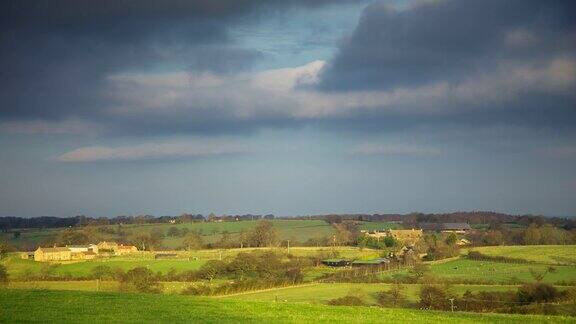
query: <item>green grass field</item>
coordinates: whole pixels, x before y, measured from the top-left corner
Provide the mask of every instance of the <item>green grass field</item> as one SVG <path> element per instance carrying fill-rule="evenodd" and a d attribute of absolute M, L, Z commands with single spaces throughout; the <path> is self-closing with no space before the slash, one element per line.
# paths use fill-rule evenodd
<path fill-rule="evenodd" d="M 15 322 L 68 323 L 93 322 L 137 323 L 148 322 L 161 323 L 168 322 L 236 323 L 305 323 L 309 322 L 322 323 L 380 323 L 384 322 L 403 323 L 505 323 L 565 323 L 574 322 L 573 318 L 550 316 L 456 313 L 397 309 L 386 309 L 375 307 L 342 307 L 297 303 L 253 302 L 181 296 L 113 293 L 104 292 L 96 293 L 89 292 L 6 290 L 0 290 L 0 322 L 10 323 Z"/>
<path fill-rule="evenodd" d="M 212 243 L 218 241 L 221 237 L 223 232 L 227 231 L 233 239 L 236 239 L 241 231 L 248 231 L 255 227 L 258 221 L 233 221 L 231 222 L 206 222 L 175 224 L 159 224 L 127 225 L 123 226 L 124 230 L 134 233 L 141 232 L 150 232 L 154 229 L 158 229 L 166 233 L 170 227 L 174 227 L 180 229 L 186 228 L 191 231 L 199 231 L 203 236 L 205 243 Z M 304 242 L 311 238 L 317 238 L 326 237 L 332 235 L 334 231 L 333 227 L 329 224 L 320 220 L 271 220 L 281 240 L 285 240 L 289 239 L 295 242 Z M 162 241 L 162 245 L 169 249 L 180 248 L 183 244 L 183 237 L 170 237 L 166 236 Z M 118 238 L 112 235 L 108 235 L 107 239 L 113 240 Z"/>
<path fill-rule="evenodd" d="M 27 275 L 36 274 L 49 270 L 51 275 L 78 277 L 84 277 L 90 275 L 93 268 L 103 265 L 113 268 L 119 268 L 127 270 L 142 266 L 156 272 L 166 273 L 172 269 L 178 272 L 198 269 L 208 260 L 224 259 L 232 257 L 242 252 L 263 251 L 273 251 L 281 253 L 287 253 L 287 248 L 249 248 L 241 249 L 236 249 L 184 251 L 178 252 L 179 259 L 154 259 L 154 254 L 150 252 L 142 252 L 132 256 L 114 257 L 107 259 L 100 259 L 60 263 L 52 262 L 48 263 L 21 259 L 19 253 L 13 253 L 0 261 L 0 263 L 6 266 L 11 280 L 21 280 Z M 361 249 L 354 247 L 291 247 L 290 254 L 300 256 L 311 256 L 319 253 L 328 255 L 334 253 L 341 257 L 355 259 L 369 259 L 381 256 L 381 251 L 369 249 Z M 319 268 L 307 271 L 307 278 L 314 278 L 331 269 Z"/>
<path fill-rule="evenodd" d="M 126 271 L 141 266 L 148 268 L 152 271 L 166 273 L 171 269 L 178 271 L 193 270 L 197 270 L 207 261 L 202 259 L 195 260 L 181 259 L 156 260 L 152 259 L 136 259 L 122 258 L 100 259 L 67 263 L 52 263 L 38 262 L 31 260 L 21 260 L 18 255 L 11 255 L 0 262 L 6 266 L 11 279 L 22 279 L 25 275 L 41 273 L 43 271 L 49 271 L 48 274 L 60 276 L 66 275 L 73 277 L 82 277 L 90 275 L 93 268 L 103 265 L 108 266 L 113 269 L 120 268 Z"/>
<path fill-rule="evenodd" d="M 205 243 L 213 243 L 217 241 L 222 237 L 222 233 L 226 231 L 230 234 L 233 239 L 236 239 L 241 231 L 248 231 L 255 227 L 258 221 L 233 221 L 229 222 L 204 222 L 177 224 L 134 224 L 124 225 L 121 227 L 129 236 L 139 233 L 149 233 L 153 230 L 159 230 L 166 234 L 169 228 L 174 227 L 180 230 L 185 228 L 191 231 L 199 231 L 202 235 Z M 293 243 L 300 242 L 304 242 L 311 238 L 321 238 L 331 236 L 334 232 L 333 226 L 321 220 L 272 220 L 281 240 L 291 239 Z M 19 238 L 15 238 L 10 234 L 0 233 L 0 239 L 6 240 L 10 245 L 15 247 L 19 250 L 33 250 L 38 246 L 55 238 L 62 229 L 25 229 L 19 230 L 21 234 Z M 175 249 L 183 246 L 184 237 L 175 237 L 165 236 L 160 243 L 167 249 Z M 101 240 L 120 240 L 117 235 L 98 231 L 98 227 L 107 227 L 115 230 L 119 227 L 116 225 L 108 225 L 104 226 L 97 226 L 93 228 Z"/>
<path fill-rule="evenodd" d="M 530 271 L 531 269 L 537 273 L 544 274 L 544 282 L 552 283 L 565 282 L 572 282 L 576 281 L 576 266 L 554 266 L 554 272 L 548 272 L 549 265 L 543 264 L 520 264 L 485 261 L 470 260 L 463 258 L 440 263 L 434 263 L 430 265 L 430 273 L 436 277 L 447 279 L 453 282 L 463 282 L 472 281 L 501 284 L 507 284 L 520 281 L 521 282 L 533 282 L 535 280 Z M 393 271 L 383 274 L 384 277 L 393 277 L 396 275 L 406 275 L 409 271 L 405 270 Z"/>
<path fill-rule="evenodd" d="M 402 225 L 397 223 L 389 222 L 362 222 L 360 226 L 359 227 L 360 230 L 366 230 L 370 231 L 379 230 L 381 231 L 389 229 L 401 229 Z"/>
<path fill-rule="evenodd" d="M 335 298 L 343 297 L 352 292 L 364 295 L 368 303 L 376 304 L 376 293 L 382 291 L 391 289 L 392 284 L 374 283 L 319 283 L 307 285 L 273 289 L 262 291 L 252 292 L 220 297 L 226 299 L 246 300 L 255 301 L 277 301 L 319 303 L 323 303 Z M 499 291 L 516 290 L 517 286 L 495 285 L 451 285 L 450 290 L 457 295 L 461 295 L 468 290 L 475 292 L 484 291 Z M 410 302 L 417 302 L 419 299 L 419 292 L 421 285 L 417 284 L 407 284 L 401 286 L 404 294 Z"/>
<path fill-rule="evenodd" d="M 506 256 L 512 258 L 516 258 L 523 259 L 535 262 L 557 264 L 572 264 L 576 265 L 576 245 L 541 245 L 537 246 L 500 246 L 478 247 L 470 250 L 478 251 L 484 254 L 492 256 Z"/>
<path fill-rule="evenodd" d="M 479 261 L 462 259 L 431 265 L 431 272 L 438 277 L 459 280 L 471 279 L 486 280 L 493 280 L 494 282 L 503 283 L 509 282 L 511 278 L 516 278 L 522 281 L 530 282 L 535 280 L 530 272 L 530 268 L 539 273 L 545 273 L 544 282 L 554 283 L 560 281 L 572 281 L 576 280 L 576 267 L 572 266 L 555 266 L 555 272 L 547 272 L 549 266 L 540 264 L 519 264 Z"/>

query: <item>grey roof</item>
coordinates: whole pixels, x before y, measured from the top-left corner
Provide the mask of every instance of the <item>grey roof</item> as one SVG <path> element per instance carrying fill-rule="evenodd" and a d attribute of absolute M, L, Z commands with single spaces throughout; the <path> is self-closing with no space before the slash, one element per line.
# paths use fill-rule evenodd
<path fill-rule="evenodd" d="M 419 223 L 418 226 L 419 227 L 424 230 L 470 230 L 472 229 L 468 223 Z"/>
<path fill-rule="evenodd" d="M 446 230 L 470 230 L 471 228 L 469 224 L 467 223 L 444 223 L 441 225 L 441 229 Z"/>
<path fill-rule="evenodd" d="M 38 249 L 43 251 L 44 252 L 63 252 L 68 251 L 70 250 L 66 247 L 54 247 L 52 248 L 38 248 Z"/>

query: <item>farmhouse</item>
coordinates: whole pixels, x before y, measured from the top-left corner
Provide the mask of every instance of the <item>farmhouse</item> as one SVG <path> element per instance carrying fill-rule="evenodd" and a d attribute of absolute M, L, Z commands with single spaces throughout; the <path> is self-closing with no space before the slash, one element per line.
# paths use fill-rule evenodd
<path fill-rule="evenodd" d="M 387 237 L 389 233 L 386 231 L 371 231 L 361 230 L 361 233 L 365 235 L 366 236 L 378 239 L 378 240 L 381 238 Z"/>
<path fill-rule="evenodd" d="M 398 241 L 399 241 L 405 244 L 414 244 L 420 240 L 423 236 L 423 231 L 420 229 L 400 230 L 396 230 L 390 229 L 389 232 L 390 236 L 391 236 Z"/>
<path fill-rule="evenodd" d="M 375 232 L 362 231 L 363 234 L 370 237 L 378 239 L 388 237 L 392 237 L 396 240 L 401 242 L 404 244 L 414 244 L 420 240 L 423 236 L 423 233 L 421 229 L 411 229 L 407 230 L 399 229 L 397 230 L 391 229 L 384 231 L 373 231 Z"/>
<path fill-rule="evenodd" d="M 463 234 L 471 230 L 472 229 L 468 223 L 443 223 L 441 227 L 441 231 L 443 232 L 452 233 L 458 233 Z"/>
<path fill-rule="evenodd" d="M 418 227 L 426 231 L 434 231 L 448 233 L 458 233 L 462 234 L 466 233 L 472 229 L 468 223 L 419 223 Z"/>
<path fill-rule="evenodd" d="M 118 244 L 115 242 L 111 242 L 103 241 L 97 244 L 97 249 L 102 252 L 115 252 L 118 247 Z"/>
<path fill-rule="evenodd" d="M 95 253 L 98 253 L 98 246 L 95 244 L 89 244 L 87 245 L 68 245 L 65 247 L 69 248 L 72 253 L 87 252 L 91 251 Z"/>
<path fill-rule="evenodd" d="M 22 252 L 21 255 L 21 259 L 33 260 L 34 258 L 34 252 Z"/>
<path fill-rule="evenodd" d="M 116 256 L 117 255 L 122 255 L 136 252 L 139 250 L 134 246 L 125 246 L 121 244 L 122 245 L 118 245 L 115 251 Z"/>
<path fill-rule="evenodd" d="M 43 248 L 39 247 L 34 253 L 34 261 L 66 261 L 72 259 L 72 255 L 71 251 L 67 247 L 63 247 Z"/>

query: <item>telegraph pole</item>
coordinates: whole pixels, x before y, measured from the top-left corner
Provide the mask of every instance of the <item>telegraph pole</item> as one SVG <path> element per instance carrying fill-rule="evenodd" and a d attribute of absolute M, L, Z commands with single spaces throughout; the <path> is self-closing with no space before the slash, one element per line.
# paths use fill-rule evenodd
<path fill-rule="evenodd" d="M 290 240 L 287 240 L 287 253 L 290 254 Z"/>
<path fill-rule="evenodd" d="M 449 300 L 451 304 L 451 311 L 454 312 L 454 306 L 455 308 L 454 303 L 454 298 L 449 298 Z"/>

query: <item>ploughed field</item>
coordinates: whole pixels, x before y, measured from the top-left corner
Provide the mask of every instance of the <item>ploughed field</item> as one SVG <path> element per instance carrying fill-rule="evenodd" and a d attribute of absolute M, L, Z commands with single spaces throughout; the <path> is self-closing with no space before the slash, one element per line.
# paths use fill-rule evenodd
<path fill-rule="evenodd" d="M 322 323 L 347 322 L 354 323 L 380 323 L 384 322 L 403 323 L 493 323 L 497 322 L 516 323 L 564 323 L 575 322 L 572 318 L 556 316 L 491 314 L 479 314 L 459 312 L 454 313 L 400 309 L 388 309 L 376 307 L 351 307 L 279 302 L 255 302 L 183 296 L 155 295 L 100 292 L 17 290 L 6 289 L 0 291 L 0 322 L 40 322 L 47 323 L 110 322 L 133 323 L 149 322 L 162 323 L 167 322 L 232 323 L 244 322 L 263 323 L 305 323 L 309 322 Z"/>

